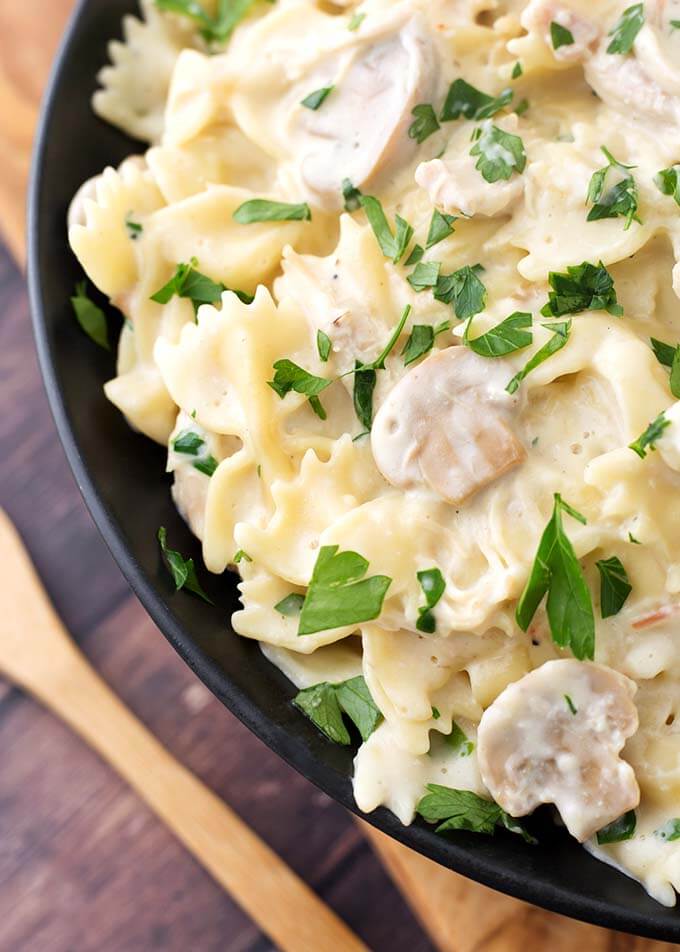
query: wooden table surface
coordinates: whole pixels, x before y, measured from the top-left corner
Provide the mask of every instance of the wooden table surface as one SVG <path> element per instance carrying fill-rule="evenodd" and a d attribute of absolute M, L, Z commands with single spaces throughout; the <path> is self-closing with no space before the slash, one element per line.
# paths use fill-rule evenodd
<path fill-rule="evenodd" d="M 408 896 L 442 952 L 673 952 L 670 945 L 639 940 L 567 920 L 476 886 L 373 832 L 371 840 L 405 895 L 398 892 L 358 827 L 345 812 L 270 752 L 220 705 L 172 651 L 128 589 L 87 514 L 61 450 L 42 389 L 34 352 L 24 280 L 14 260 L 24 260 L 23 196 L 37 106 L 52 53 L 73 0 L 0 0 L 0 229 L 7 246 L 0 245 L 0 501 L 19 528 L 60 614 L 98 670 L 159 738 L 180 759 L 241 814 L 377 952 L 423 952 L 434 948 L 412 915 L 403 896 Z M 167 952 L 265 952 L 271 945 L 109 768 L 29 698 L 0 682 L 0 952 L 146 952 L 157 948 Z"/>

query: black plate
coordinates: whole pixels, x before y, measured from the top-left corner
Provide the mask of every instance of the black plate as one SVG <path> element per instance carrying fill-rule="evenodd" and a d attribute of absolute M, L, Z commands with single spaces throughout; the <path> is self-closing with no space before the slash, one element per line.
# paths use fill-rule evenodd
<path fill-rule="evenodd" d="M 78 330 L 68 301 L 81 272 L 67 245 L 65 215 L 71 197 L 83 180 L 141 148 L 96 118 L 89 105 L 97 71 L 107 61 L 106 42 L 120 35 L 122 15 L 135 10 L 135 0 L 82 0 L 67 35 L 47 93 L 35 156 L 29 214 L 29 279 L 36 338 L 45 384 L 59 433 L 84 499 L 124 575 L 164 635 L 215 695 L 242 721 L 283 758 L 345 807 L 355 811 L 351 790 L 352 752 L 327 742 L 290 703 L 292 685 L 262 657 L 256 644 L 234 635 L 229 626 L 230 613 L 237 607 L 237 589 L 232 575 L 216 579 L 198 569 L 218 607 L 211 607 L 183 593 L 174 596 L 168 575 L 160 564 L 155 532 L 165 524 L 171 545 L 200 561 L 200 549 L 172 506 L 162 450 L 128 428 L 119 412 L 103 397 L 102 384 L 113 375 L 112 357 L 94 345 Z M 654 903 L 634 881 L 595 860 L 551 824 L 541 825 L 541 847 L 526 846 L 518 837 L 503 833 L 494 838 L 462 833 L 446 840 L 419 823 L 406 829 L 383 808 L 367 818 L 374 825 L 441 864 L 492 887 L 553 910 L 605 926 L 671 941 L 680 941 L 680 914 Z"/>

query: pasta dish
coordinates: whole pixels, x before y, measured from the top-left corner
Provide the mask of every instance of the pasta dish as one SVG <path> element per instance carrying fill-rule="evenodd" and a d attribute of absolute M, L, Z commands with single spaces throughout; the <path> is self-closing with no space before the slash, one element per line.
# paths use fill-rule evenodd
<path fill-rule="evenodd" d="M 69 211 L 69 241 L 88 278 L 73 292 L 74 315 L 95 342 L 107 347 L 122 313 L 115 371 L 104 390 L 134 429 L 167 448 L 175 505 L 201 543 L 204 566 L 184 557 L 161 526 L 159 544 L 176 587 L 203 598 L 206 573 L 238 572 L 242 606 L 231 623 L 296 685 L 295 707 L 335 744 L 355 745 L 354 795 L 362 812 L 387 806 L 405 825 L 418 817 L 445 836 L 463 830 L 535 840 L 529 815 L 542 804 L 590 852 L 638 880 L 661 904 L 674 905 L 680 874 L 680 1 L 492 0 L 142 0 L 139 16 L 126 18 L 92 102 L 97 114 L 132 137 L 130 158 L 83 185 Z"/>

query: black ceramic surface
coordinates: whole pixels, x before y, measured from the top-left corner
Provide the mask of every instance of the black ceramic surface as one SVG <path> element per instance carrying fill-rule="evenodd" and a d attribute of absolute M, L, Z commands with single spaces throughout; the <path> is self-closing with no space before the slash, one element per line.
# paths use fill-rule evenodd
<path fill-rule="evenodd" d="M 269 746 L 341 804 L 355 810 L 351 791 L 352 751 L 328 743 L 290 703 L 293 690 L 288 681 L 262 657 L 256 644 L 235 636 L 229 626 L 230 613 L 238 606 L 235 577 L 214 578 L 198 568 L 215 603 L 213 608 L 184 593 L 173 594 L 170 579 L 160 563 L 156 534 L 159 525 L 166 525 L 170 544 L 200 561 L 200 548 L 173 509 L 162 449 L 129 429 L 116 409 L 105 400 L 101 385 L 112 376 L 114 358 L 92 344 L 77 327 L 68 300 L 82 274 L 67 245 L 65 220 L 68 203 L 79 185 L 88 177 L 142 148 L 96 118 L 89 106 L 98 70 L 106 61 L 106 41 L 120 36 L 122 15 L 136 10 L 135 0 L 82 0 L 65 40 L 46 98 L 34 165 L 29 215 L 29 277 L 36 337 L 44 379 L 60 436 L 86 503 L 125 576 L 167 639 L 216 696 Z M 406 829 L 385 809 L 368 817 L 376 826 L 438 862 L 494 888 L 553 910 L 606 926 L 672 941 L 680 941 L 680 913 L 656 904 L 634 881 L 596 861 L 553 825 L 537 822 L 541 846 L 526 846 L 518 837 L 502 833 L 494 838 L 464 833 L 444 839 L 418 823 Z"/>

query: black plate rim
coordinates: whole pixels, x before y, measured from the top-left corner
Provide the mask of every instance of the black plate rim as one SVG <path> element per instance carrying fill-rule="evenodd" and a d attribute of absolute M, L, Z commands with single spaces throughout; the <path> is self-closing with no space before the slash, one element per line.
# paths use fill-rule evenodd
<path fill-rule="evenodd" d="M 104 502 L 84 462 L 71 419 L 67 411 L 58 382 L 55 363 L 48 337 L 40 271 L 40 214 L 44 155 L 54 109 L 60 94 L 61 75 L 72 52 L 81 15 L 93 0 L 79 0 L 64 34 L 44 95 L 33 153 L 27 209 L 27 273 L 32 320 L 41 374 L 58 434 L 84 502 L 122 574 L 162 634 L 211 692 L 266 745 L 326 794 L 366 822 L 437 863 L 507 895 L 584 922 L 664 941 L 680 941 L 680 916 L 676 929 L 656 922 L 654 916 L 631 910 L 625 913 L 604 900 L 528 877 L 474 852 L 474 848 L 435 835 L 432 830 L 416 824 L 406 828 L 384 807 L 367 815 L 359 812 L 342 777 L 324 768 L 289 732 L 269 719 L 229 681 L 223 671 L 197 647 L 127 547 L 118 524 Z"/>

